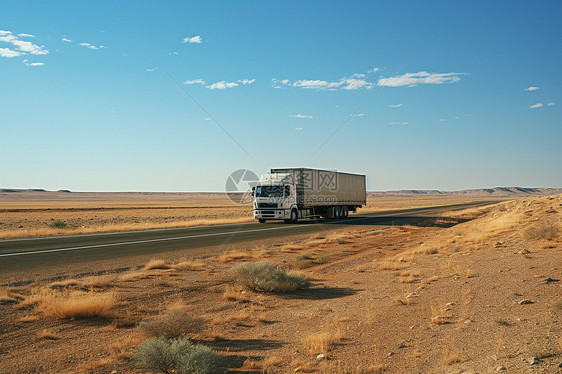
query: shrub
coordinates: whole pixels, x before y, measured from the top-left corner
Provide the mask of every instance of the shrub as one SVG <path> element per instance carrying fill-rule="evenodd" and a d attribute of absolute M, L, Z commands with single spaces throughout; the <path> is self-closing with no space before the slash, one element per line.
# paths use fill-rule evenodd
<path fill-rule="evenodd" d="M 292 272 L 288 272 L 262 260 L 261 262 L 243 263 L 236 265 L 233 269 L 233 280 L 247 288 L 254 291 L 273 292 L 285 292 L 308 288 L 311 280 L 301 273 Z"/>
<path fill-rule="evenodd" d="M 205 320 L 191 316 L 187 311 L 185 306 L 180 306 L 172 309 L 149 320 L 140 323 L 139 327 L 147 336 L 158 337 L 162 336 L 165 337 L 170 338 L 183 336 L 190 333 L 194 333 L 200 331 Z"/>
<path fill-rule="evenodd" d="M 216 373 L 219 371 L 221 364 L 221 357 L 206 346 L 200 345 L 195 345 L 189 350 L 188 354 L 182 357 L 177 368 L 179 373 L 208 374 Z"/>
<path fill-rule="evenodd" d="M 163 337 L 158 337 L 147 340 L 139 344 L 133 356 L 133 359 L 137 365 L 149 370 L 157 370 L 166 373 L 170 373 L 175 372 L 181 358 L 186 355 L 192 346 L 191 342 L 186 338 L 182 338 L 169 340 Z"/>
<path fill-rule="evenodd" d="M 53 228 L 65 228 L 67 227 L 67 223 L 64 221 L 60 220 L 56 220 L 50 223 L 52 224 L 48 225 Z"/>
<path fill-rule="evenodd" d="M 533 226 L 527 229 L 524 233 L 527 238 L 535 240 L 556 240 L 559 236 L 559 226 L 551 222 L 549 223 L 545 223 Z"/>
<path fill-rule="evenodd" d="M 39 300 L 40 304 L 38 311 L 43 312 L 44 315 L 63 319 L 64 318 L 110 318 L 114 316 L 113 308 L 116 303 L 115 296 L 111 293 L 90 293 L 74 291 L 75 292 L 52 292 L 41 296 Z"/>
<path fill-rule="evenodd" d="M 156 370 L 166 373 L 193 374 L 210 374 L 218 372 L 220 368 L 221 360 L 220 356 L 214 353 L 210 348 L 200 345 L 193 345 L 187 338 L 167 339 L 163 337 L 149 339 L 139 344 L 134 354 L 133 358 L 137 365 L 149 370 Z"/>

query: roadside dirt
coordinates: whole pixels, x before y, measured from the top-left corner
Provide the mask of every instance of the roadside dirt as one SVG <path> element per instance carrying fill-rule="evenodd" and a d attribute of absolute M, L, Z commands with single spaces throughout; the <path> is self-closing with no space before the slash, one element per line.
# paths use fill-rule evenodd
<path fill-rule="evenodd" d="M 562 195 L 513 201 L 419 220 L 404 226 L 362 226 L 336 230 L 313 236 L 294 236 L 279 240 L 231 245 L 221 254 L 196 258 L 165 257 L 168 269 L 141 270 L 132 262 L 130 271 L 88 278 L 54 286 L 67 291 L 80 289 L 97 293 L 113 292 L 117 300 L 116 317 L 105 319 L 59 319 L 38 313 L 35 305 L 22 307 L 42 290 L 51 289 L 45 281 L 22 287 L 3 288 L 3 300 L 14 299 L 0 306 L 0 373 L 144 373 L 130 359 L 137 344 L 147 338 L 134 323 L 154 317 L 174 304 L 181 303 L 193 314 L 205 318 L 204 330 L 188 337 L 212 348 L 224 357 L 230 372 L 417 373 L 554 373 L 562 371 L 562 252 L 561 239 Z M 289 269 L 300 270 L 313 279 L 311 289 L 283 294 L 264 294 L 236 288 L 229 283 L 229 270 L 238 262 L 264 260 Z M 320 355 L 305 348 L 304 339 L 320 332 L 331 337 L 334 343 Z"/>

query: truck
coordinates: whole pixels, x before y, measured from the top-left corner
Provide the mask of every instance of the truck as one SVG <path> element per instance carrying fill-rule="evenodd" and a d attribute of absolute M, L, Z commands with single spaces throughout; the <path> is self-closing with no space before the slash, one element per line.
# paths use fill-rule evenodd
<path fill-rule="evenodd" d="M 342 219 L 347 218 L 350 212 L 355 212 L 366 203 L 366 176 L 335 171 L 306 168 L 276 168 L 270 170 L 270 173 L 263 174 L 253 189 L 253 200 L 254 216 L 260 223 L 264 223 L 268 220 L 283 220 L 287 223 L 297 223 L 298 219 L 308 218 L 312 219 L 323 217 L 330 219 Z"/>

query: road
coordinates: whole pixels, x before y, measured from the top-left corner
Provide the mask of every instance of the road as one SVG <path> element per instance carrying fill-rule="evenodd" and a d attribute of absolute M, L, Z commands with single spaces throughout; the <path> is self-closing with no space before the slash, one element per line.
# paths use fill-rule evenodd
<path fill-rule="evenodd" d="M 344 220 L 303 220 L 294 225 L 270 221 L 265 224 L 253 223 L 204 226 L 174 229 L 165 229 L 112 233 L 20 239 L 0 240 L 0 274 L 23 270 L 31 271 L 35 268 L 50 266 L 64 267 L 69 264 L 81 263 L 85 264 L 103 260 L 120 259 L 131 256 L 148 255 L 181 250 L 187 250 L 257 240 L 261 240 L 293 235 L 326 231 L 347 226 L 362 225 L 414 224 L 430 216 L 434 217 L 440 213 L 474 206 L 492 204 L 498 201 L 476 202 L 433 207 L 386 211 L 353 215 Z"/>

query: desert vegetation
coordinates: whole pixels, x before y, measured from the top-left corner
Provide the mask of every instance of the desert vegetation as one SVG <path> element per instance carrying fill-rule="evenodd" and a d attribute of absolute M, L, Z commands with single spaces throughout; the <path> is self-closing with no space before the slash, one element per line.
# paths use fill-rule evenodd
<path fill-rule="evenodd" d="M 92 276 L 76 274 L 18 285 L 6 282 L 0 290 L 0 347 L 10 351 L 9 357 L 0 350 L 0 357 L 8 372 L 71 372 L 89 373 L 120 372 L 207 373 L 230 371 L 281 373 L 291 372 L 348 373 L 481 371 L 527 372 L 535 367 L 553 373 L 562 357 L 561 336 L 554 328 L 560 311 L 559 288 L 562 272 L 556 260 L 560 255 L 561 199 L 557 196 L 502 203 L 494 206 L 449 213 L 444 221 L 457 223 L 443 226 L 440 219 L 420 218 L 402 225 L 346 227 L 319 234 L 301 234 L 288 240 L 235 244 L 201 258 L 191 258 L 184 252 L 161 258 L 142 258 L 123 271 Z"/>

